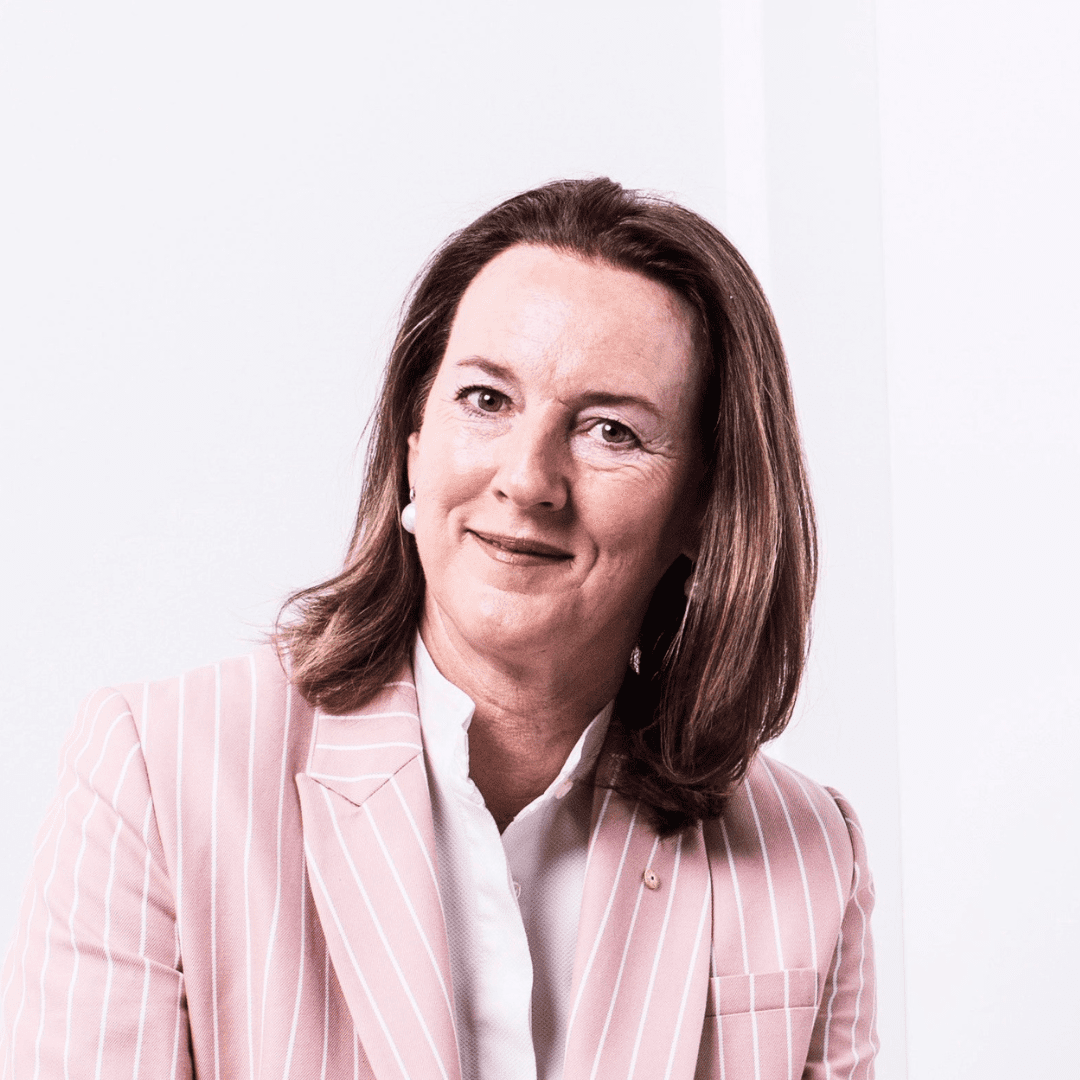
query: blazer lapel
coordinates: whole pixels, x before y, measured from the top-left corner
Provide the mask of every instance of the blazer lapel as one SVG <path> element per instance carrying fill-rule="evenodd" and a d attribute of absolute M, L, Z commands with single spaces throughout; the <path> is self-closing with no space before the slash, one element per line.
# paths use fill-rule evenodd
<path fill-rule="evenodd" d="M 615 758 L 606 747 L 594 798 L 593 819 L 573 979 L 564 1080 L 595 1080 L 599 1077 L 690 1079 L 695 1071 L 706 1003 L 712 916 L 711 877 L 701 826 L 661 841 L 640 805 L 631 803 L 603 785 Z"/>
<path fill-rule="evenodd" d="M 354 714 L 334 717 L 316 710 L 313 741 L 306 770 L 296 777 L 302 812 L 306 860 L 313 895 L 334 967 L 371 1067 L 379 1080 L 418 1077 L 461 1080 L 454 1025 L 448 947 L 436 876 L 432 819 L 414 685 L 403 677 Z"/>

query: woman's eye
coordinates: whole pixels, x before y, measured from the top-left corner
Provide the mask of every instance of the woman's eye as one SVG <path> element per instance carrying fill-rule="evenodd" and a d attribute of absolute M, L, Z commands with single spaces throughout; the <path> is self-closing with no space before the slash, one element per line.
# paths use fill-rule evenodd
<path fill-rule="evenodd" d="M 626 446 L 636 444 L 637 438 L 633 432 L 625 425 L 616 421 L 608 420 L 600 420 L 593 426 L 592 431 L 603 442 L 613 445 Z"/>
<path fill-rule="evenodd" d="M 469 387 L 462 391 L 459 396 L 467 401 L 480 411 L 488 413 L 496 413 L 502 409 L 507 400 L 506 395 L 488 387 Z"/>

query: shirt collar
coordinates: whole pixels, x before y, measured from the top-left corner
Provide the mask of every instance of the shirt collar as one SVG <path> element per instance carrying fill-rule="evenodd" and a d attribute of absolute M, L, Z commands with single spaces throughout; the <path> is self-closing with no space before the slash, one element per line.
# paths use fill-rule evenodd
<path fill-rule="evenodd" d="M 467 694 L 447 679 L 437 668 L 418 632 L 414 649 L 413 668 L 424 747 L 432 769 L 440 780 L 470 798 L 478 797 L 479 793 L 468 775 L 469 766 L 467 733 L 475 711 L 475 704 Z M 514 820 L 518 821 L 552 798 L 562 798 L 575 783 L 590 776 L 602 748 L 613 711 L 614 701 L 610 701 L 593 719 L 581 734 L 556 777 L 545 791 L 521 810 Z"/>

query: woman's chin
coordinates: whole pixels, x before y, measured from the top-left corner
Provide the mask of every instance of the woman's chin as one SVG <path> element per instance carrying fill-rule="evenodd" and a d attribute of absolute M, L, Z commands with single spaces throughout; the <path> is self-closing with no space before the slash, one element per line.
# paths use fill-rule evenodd
<path fill-rule="evenodd" d="M 475 616 L 478 641 L 491 650 L 502 653 L 527 651 L 537 656 L 553 652 L 586 647 L 591 636 L 589 625 L 569 605 L 552 601 L 548 598 L 491 592 L 478 598 Z"/>
<path fill-rule="evenodd" d="M 474 584 L 455 597 L 430 598 L 425 618 L 425 640 L 430 629 L 439 634 L 438 626 L 476 656 L 503 665 L 526 667 L 567 658 L 585 651 L 594 652 L 595 626 L 568 597 L 556 595 L 541 596 L 510 592 Z"/>

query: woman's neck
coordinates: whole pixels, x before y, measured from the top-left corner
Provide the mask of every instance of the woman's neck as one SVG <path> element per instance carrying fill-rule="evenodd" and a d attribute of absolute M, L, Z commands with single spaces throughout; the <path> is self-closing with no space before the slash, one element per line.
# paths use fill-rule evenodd
<path fill-rule="evenodd" d="M 478 653 L 434 620 L 424 620 L 422 639 L 440 673 L 472 699 L 476 708 L 468 731 L 470 774 L 502 832 L 522 808 L 545 791 L 554 780 L 586 727 L 616 694 L 624 676 L 628 656 L 597 658 L 595 650 L 577 649 L 574 655 L 535 655 L 510 659 Z"/>

